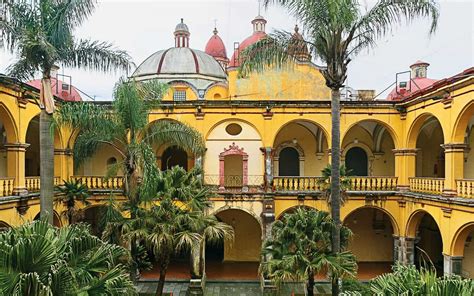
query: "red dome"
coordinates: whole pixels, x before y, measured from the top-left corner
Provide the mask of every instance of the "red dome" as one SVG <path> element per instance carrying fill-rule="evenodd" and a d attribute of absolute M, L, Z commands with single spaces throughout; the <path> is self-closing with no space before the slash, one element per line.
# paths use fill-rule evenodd
<path fill-rule="evenodd" d="M 53 95 L 54 95 L 65 101 L 82 101 L 81 97 L 78 91 L 71 85 L 64 83 L 60 80 L 58 80 L 55 78 L 51 78 L 51 82 Z M 41 89 L 41 79 L 37 79 L 35 80 L 30 81 L 26 84 L 28 84 L 39 89 Z M 66 89 L 63 89 L 63 85 L 64 87 Z"/>
<path fill-rule="evenodd" d="M 409 85 L 407 85 L 406 90 L 400 89 L 400 87 L 394 88 L 390 93 L 387 98 L 387 100 L 391 100 L 392 101 L 396 100 L 400 100 L 417 91 L 428 87 L 435 83 L 438 80 L 427 78 L 412 78 L 411 85 L 411 91 Z M 397 92 L 398 89 L 398 94 Z"/>
<path fill-rule="evenodd" d="M 247 38 L 241 43 L 240 44 L 237 51 L 234 51 L 234 53 L 232 57 L 230 62 L 229 67 L 237 67 L 239 66 L 239 62 L 238 60 L 239 56 L 239 52 L 242 52 L 246 48 L 267 36 L 266 32 L 260 31 L 255 31 L 252 35 Z"/>
<path fill-rule="evenodd" d="M 205 53 L 214 57 L 215 58 L 223 58 L 227 59 L 226 49 L 224 44 L 222 40 L 218 35 L 217 33 L 218 33 L 217 29 L 214 29 L 214 34 L 209 40 L 206 45 L 205 49 Z"/>

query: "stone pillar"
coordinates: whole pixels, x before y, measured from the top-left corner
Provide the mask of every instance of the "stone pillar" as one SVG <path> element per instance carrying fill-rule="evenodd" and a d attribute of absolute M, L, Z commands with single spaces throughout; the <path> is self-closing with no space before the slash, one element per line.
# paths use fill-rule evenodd
<path fill-rule="evenodd" d="M 464 151 L 467 147 L 467 145 L 463 143 L 450 143 L 448 144 L 440 145 L 444 148 L 445 156 L 445 179 L 444 186 L 443 195 L 450 196 L 457 196 L 457 187 L 456 180 L 464 178 Z"/>
<path fill-rule="evenodd" d="M 401 264 L 405 265 L 414 264 L 415 238 L 394 236 L 394 263 L 398 262 Z"/>
<path fill-rule="evenodd" d="M 265 188 L 267 192 L 271 191 L 272 190 L 273 180 L 273 148 L 271 147 L 265 147 L 263 148 L 265 163 Z"/>
<path fill-rule="evenodd" d="M 461 275 L 462 269 L 462 261 L 463 257 L 459 256 L 452 256 L 444 254 L 443 253 L 444 259 L 444 274 L 447 275 Z"/>
<path fill-rule="evenodd" d="M 395 158 L 395 175 L 398 179 L 397 180 L 397 188 L 402 191 L 406 191 L 409 190 L 410 183 L 408 178 L 415 177 L 416 171 L 416 154 L 419 149 L 400 148 L 402 149 L 394 149 L 392 150 L 394 154 Z"/>
<path fill-rule="evenodd" d="M 197 243 L 192 246 L 190 251 L 191 269 L 191 277 L 188 292 L 189 295 L 203 295 L 205 284 L 205 274 L 204 270 L 205 262 L 204 256 L 205 252 L 205 240 Z"/>
<path fill-rule="evenodd" d="M 60 177 L 61 184 L 63 180 L 69 180 L 69 178 L 73 175 L 72 158 L 72 153 L 70 149 L 55 149 L 54 152 L 54 177 Z"/>
<path fill-rule="evenodd" d="M 8 177 L 15 178 L 13 192 L 14 195 L 23 195 L 27 194 L 27 191 L 25 181 L 25 158 L 26 150 L 29 144 L 25 143 L 6 143 L 5 147 L 7 151 L 7 173 Z"/>

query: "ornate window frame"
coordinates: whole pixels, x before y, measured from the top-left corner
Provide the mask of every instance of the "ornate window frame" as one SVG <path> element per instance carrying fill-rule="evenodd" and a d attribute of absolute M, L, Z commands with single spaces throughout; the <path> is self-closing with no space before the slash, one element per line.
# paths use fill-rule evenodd
<path fill-rule="evenodd" d="M 242 156 L 243 170 L 242 175 L 242 185 L 245 189 L 248 185 L 248 153 L 244 152 L 244 148 L 241 148 L 233 142 L 228 148 L 224 148 L 224 151 L 219 154 L 219 190 L 225 190 L 225 160 L 224 162 L 226 156 L 237 155 Z"/>

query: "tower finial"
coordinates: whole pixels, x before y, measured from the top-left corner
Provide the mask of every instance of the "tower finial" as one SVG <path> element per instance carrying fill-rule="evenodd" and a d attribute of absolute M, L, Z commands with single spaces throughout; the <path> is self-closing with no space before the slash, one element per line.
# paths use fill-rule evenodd
<path fill-rule="evenodd" d="M 258 0 L 258 15 L 262 14 L 261 13 L 261 0 Z"/>

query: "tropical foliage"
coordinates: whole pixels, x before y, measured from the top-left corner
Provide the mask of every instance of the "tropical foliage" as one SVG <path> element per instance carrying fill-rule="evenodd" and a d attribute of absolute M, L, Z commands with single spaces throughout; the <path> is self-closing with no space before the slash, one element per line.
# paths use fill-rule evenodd
<path fill-rule="evenodd" d="M 218 241 L 229 240 L 233 238 L 233 229 L 228 225 L 217 220 L 215 216 L 207 215 L 206 210 L 211 206 L 208 200 L 209 194 L 208 189 L 202 186 L 199 169 L 187 172 L 178 165 L 162 173 L 161 173 L 156 186 L 156 197 L 153 203 L 146 207 L 140 208 L 136 219 L 132 219 L 128 224 L 126 234 L 134 240 L 144 242 L 145 246 L 152 251 L 157 261 L 160 272 L 160 276 L 158 288 L 158 296 L 162 293 L 168 267 L 170 263 L 171 256 L 180 253 L 198 250 L 207 242 L 214 243 Z M 193 276 L 200 276 L 201 266 L 197 266 L 197 270 L 192 270 Z M 199 260 L 199 256 L 194 260 Z"/>
<path fill-rule="evenodd" d="M 55 65 L 61 65 L 65 67 L 82 68 L 107 72 L 118 69 L 128 71 L 130 67 L 130 56 L 124 51 L 114 49 L 111 43 L 88 40 L 75 40 L 73 33 L 76 28 L 83 24 L 92 13 L 94 9 L 96 1 L 92 0 L 70 1 L 44 0 L 36 1 L 24 0 L 2 1 L 5 17 L 0 18 L 0 47 L 4 47 L 12 53 L 16 54 L 17 59 L 8 69 L 8 74 L 23 80 L 30 79 L 40 71 L 42 82 L 40 101 L 40 106 L 42 110 L 40 117 L 40 153 L 41 163 L 40 170 L 41 186 L 40 190 L 41 200 L 41 217 L 47 216 L 50 223 L 53 224 L 53 193 L 54 157 L 53 138 L 51 134 L 51 124 L 54 107 L 51 82 L 51 71 Z"/>
<path fill-rule="evenodd" d="M 387 295 L 440 296 L 458 295 L 463 296 L 474 295 L 474 280 L 470 279 L 463 279 L 458 276 L 451 276 L 437 277 L 435 269 L 423 267 L 418 269 L 413 265 L 405 266 L 396 264 L 393 268 L 393 273 L 385 274 L 378 277 L 371 281 L 370 288 L 373 294 L 378 295 Z"/>
<path fill-rule="evenodd" d="M 327 203 L 330 208 L 331 206 L 331 173 L 332 175 L 331 165 L 328 165 L 321 171 L 322 175 L 322 179 L 319 179 L 319 183 L 321 190 L 326 198 Z M 346 169 L 345 165 L 340 165 L 340 193 L 341 191 L 340 198 L 340 202 L 342 206 L 347 200 L 347 192 L 351 187 L 351 180 L 349 176 L 350 172 Z"/>
<path fill-rule="evenodd" d="M 62 202 L 67 208 L 62 213 L 68 220 L 69 225 L 73 224 L 83 218 L 84 214 L 83 208 L 90 203 L 86 200 L 89 196 L 88 189 L 84 184 L 82 184 L 76 180 L 70 181 L 63 181 L 63 186 L 57 186 L 57 190 L 61 193 L 56 200 L 56 202 Z M 76 203 L 82 204 L 82 207 L 77 207 Z"/>
<path fill-rule="evenodd" d="M 355 257 L 350 252 L 346 251 L 334 254 L 331 249 L 331 235 L 335 224 L 330 217 L 329 213 L 303 207 L 298 207 L 293 212 L 285 214 L 282 218 L 273 224 L 271 238 L 266 240 L 263 245 L 262 254 L 266 260 L 261 263 L 260 270 L 263 276 L 278 283 L 306 281 L 307 285 L 307 295 L 314 295 L 314 276 L 320 272 L 326 272 L 329 278 L 333 280 L 342 277 L 354 277 L 357 269 Z M 352 232 L 346 227 L 341 227 L 341 241 L 345 250 Z"/>
<path fill-rule="evenodd" d="M 325 65 L 321 70 L 327 85 L 332 90 L 331 116 L 332 120 L 331 137 L 331 200 L 331 214 L 336 226 L 333 235 L 333 252 L 339 252 L 340 248 L 339 233 L 341 225 L 340 215 L 340 90 L 346 81 L 348 66 L 354 56 L 363 50 L 375 47 L 377 40 L 391 32 L 394 26 L 422 17 L 431 19 L 430 34 L 436 30 L 439 14 L 437 0 L 412 0 L 408 1 L 390 0 L 378 0 L 371 8 L 367 9 L 356 0 L 264 0 L 265 7 L 274 4 L 279 5 L 287 9 L 303 27 L 304 38 L 294 38 L 291 33 L 284 31 L 277 31 L 247 48 L 240 56 L 240 75 L 246 75 L 253 71 L 262 71 L 268 67 L 282 67 L 294 65 L 309 54 L 322 61 Z M 333 283 L 332 291 L 333 295 L 338 295 L 338 285 Z"/>
<path fill-rule="evenodd" d="M 87 226 L 83 224 L 77 224 L 56 229 L 45 221 L 35 221 L 0 233 L 0 295 L 17 296 L 23 295 L 36 296 L 52 295 L 56 296 L 71 295 L 137 295 L 133 284 L 129 278 L 127 269 L 129 254 L 126 249 L 112 244 L 105 243 L 98 238 L 91 235 Z"/>

